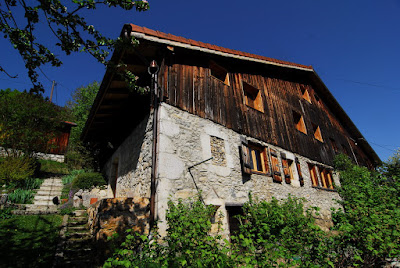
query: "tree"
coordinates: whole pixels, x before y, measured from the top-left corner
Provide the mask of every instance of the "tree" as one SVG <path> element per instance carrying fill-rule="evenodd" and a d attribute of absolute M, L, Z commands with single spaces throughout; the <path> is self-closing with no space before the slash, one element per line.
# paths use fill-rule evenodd
<path fill-rule="evenodd" d="M 71 130 L 70 143 L 72 145 L 78 144 L 80 140 L 80 137 L 87 120 L 90 111 L 97 94 L 100 86 L 98 82 L 96 81 L 86 86 L 83 86 L 76 89 L 72 95 L 72 100 L 68 102 L 67 106 L 70 110 L 74 118 L 73 121 L 78 125 Z"/>
<path fill-rule="evenodd" d="M 33 85 L 32 92 L 43 92 L 43 86 L 38 80 L 38 76 L 37 69 L 43 65 L 49 63 L 53 66 L 60 66 L 62 63 L 59 58 L 49 47 L 53 47 L 55 45 L 45 45 L 43 41 L 36 38 L 36 28 L 39 23 L 45 21 L 50 30 L 57 40 L 55 44 L 57 46 L 68 55 L 74 52 L 82 51 L 88 53 L 97 59 L 100 63 L 105 63 L 110 49 L 117 45 L 123 45 L 126 40 L 119 39 L 113 40 L 104 36 L 91 25 L 87 23 L 84 17 L 79 15 L 84 10 L 95 10 L 98 6 L 102 5 L 110 7 L 118 7 L 126 10 L 130 10 L 134 8 L 138 11 L 146 11 L 149 7 L 147 0 L 140 1 L 124 0 L 105 0 L 101 1 L 91 0 L 75 0 L 67 1 L 67 5 L 59 0 L 38 0 L 34 1 L 16 0 L 3 0 L 0 4 L 0 30 L 22 57 L 30 79 Z M 6 68 L 0 63 L 0 71 L 13 78 L 13 76 L 7 73 Z M 15 14 L 23 14 L 24 16 L 19 17 Z M 134 42 L 134 38 L 127 42 Z"/>
<path fill-rule="evenodd" d="M 93 155 L 89 148 L 84 144 L 80 141 L 80 137 L 84 128 L 90 111 L 100 86 L 96 81 L 88 85 L 80 87 L 75 90 L 72 96 L 72 100 L 67 103 L 67 106 L 71 112 L 74 121 L 77 125 L 76 127 L 72 128 L 69 142 L 69 146 L 68 151 L 66 155 L 66 161 L 69 167 L 76 169 L 95 169 L 95 163 Z"/>
<path fill-rule="evenodd" d="M 334 211 L 333 216 L 335 228 L 340 233 L 334 240 L 336 247 L 336 267 L 360 266 L 369 267 L 378 267 L 384 263 L 387 258 L 394 258 L 400 256 L 400 181 L 398 177 L 394 176 L 390 179 L 385 177 L 385 173 L 379 172 L 372 172 L 365 168 L 355 165 L 344 155 L 339 155 L 335 161 L 335 166 L 340 172 L 341 187 L 337 187 L 337 190 L 343 200 L 337 201 L 343 206 L 343 210 Z M 384 164 L 391 167 L 391 174 L 399 174 L 399 169 L 398 160 Z"/>
<path fill-rule="evenodd" d="M 31 157 L 36 152 L 45 152 L 49 145 L 49 141 L 57 135 L 57 130 L 65 119 L 65 112 L 59 107 L 48 101 L 41 96 L 15 90 L 6 89 L 8 90 L 0 90 L 0 146 L 6 149 L 8 156 L 13 157 L 18 157 L 22 155 Z"/>

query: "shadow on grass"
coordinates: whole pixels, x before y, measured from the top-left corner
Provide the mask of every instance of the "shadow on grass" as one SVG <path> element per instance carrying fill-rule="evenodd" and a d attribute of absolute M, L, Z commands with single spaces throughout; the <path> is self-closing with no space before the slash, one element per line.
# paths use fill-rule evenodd
<path fill-rule="evenodd" d="M 59 215 L 31 215 L 27 216 L 16 216 L 10 219 L 4 220 L 0 220 L 0 267 L 51 267 L 52 265 L 58 239 L 59 232 L 62 219 Z"/>

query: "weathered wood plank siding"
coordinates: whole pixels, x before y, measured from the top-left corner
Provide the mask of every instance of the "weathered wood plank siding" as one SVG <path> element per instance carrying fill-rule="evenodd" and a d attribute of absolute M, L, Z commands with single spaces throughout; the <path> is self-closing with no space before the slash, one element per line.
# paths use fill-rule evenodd
<path fill-rule="evenodd" d="M 275 145 L 326 164 L 331 164 L 335 155 L 335 151 L 330 138 L 335 141 L 340 152 L 348 152 L 349 156 L 353 158 L 348 139 L 349 134 L 336 117 L 334 113 L 324 104 L 324 98 L 306 77 L 292 71 L 271 69 L 261 65 L 224 61 L 220 59 L 215 61 L 228 70 L 229 85 L 211 75 L 208 57 L 168 56 L 167 66 L 159 76 L 168 81 L 161 80 L 160 83 L 164 88 L 165 101 L 169 104 L 232 129 L 238 132 Z M 245 104 L 243 89 L 243 81 L 258 89 L 261 95 L 264 112 L 259 111 Z M 307 131 L 307 135 L 299 131 L 295 127 L 293 111 L 303 116 Z M 367 165 L 370 160 L 353 142 L 352 148 L 359 162 Z M 322 136 L 323 142 L 317 140 L 314 135 L 313 125 L 319 126 Z M 305 88 L 310 95 L 311 103 L 304 99 L 302 95 L 301 87 Z M 342 148 L 343 144 L 346 148 Z"/>

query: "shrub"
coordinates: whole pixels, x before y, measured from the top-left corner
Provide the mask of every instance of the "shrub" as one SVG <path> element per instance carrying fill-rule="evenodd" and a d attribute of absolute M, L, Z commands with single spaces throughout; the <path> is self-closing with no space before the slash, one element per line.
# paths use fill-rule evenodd
<path fill-rule="evenodd" d="M 13 216 L 12 212 L 13 208 L 10 207 L 6 208 L 0 209 L 0 220 L 3 220 L 12 218 Z"/>
<path fill-rule="evenodd" d="M 29 178 L 24 181 L 24 185 L 21 187 L 28 190 L 36 189 L 39 189 L 44 180 L 39 178 Z"/>
<path fill-rule="evenodd" d="M 125 242 L 121 244 L 121 248 L 116 251 L 113 257 L 107 260 L 104 267 L 235 267 L 233 260 L 228 253 L 229 249 L 227 244 L 220 243 L 221 236 L 217 234 L 213 236 L 209 235 L 212 225 L 210 220 L 215 211 L 215 207 L 204 205 L 202 201 L 199 199 L 195 201 L 184 202 L 181 200 L 177 203 L 169 202 L 167 216 L 168 224 L 167 235 L 162 240 L 158 239 L 157 232 L 153 233 L 154 237 L 149 239 L 146 235 L 137 234 L 128 229 Z"/>
<path fill-rule="evenodd" d="M 31 190 L 27 190 L 19 188 L 17 188 L 12 192 L 8 194 L 8 199 L 11 203 L 22 204 L 28 204 L 32 203 L 32 200 L 34 196 L 35 192 Z"/>
<path fill-rule="evenodd" d="M 28 178 L 34 174 L 36 166 L 35 159 L 27 157 L 8 157 L 0 161 L 0 183 L 4 183 L 7 184 L 24 180 Z"/>
<path fill-rule="evenodd" d="M 101 173 L 93 172 L 89 172 L 87 173 L 82 173 L 76 176 L 73 180 L 72 184 L 72 188 L 83 189 L 89 189 L 93 187 L 105 185 L 106 183 L 105 179 L 104 178 Z"/>
<path fill-rule="evenodd" d="M 243 206 L 243 216 L 238 217 L 241 223 L 239 235 L 232 238 L 234 245 L 237 250 L 238 258 L 244 266 L 259 267 L 274 267 L 278 262 L 280 267 L 326 267 L 332 264 L 329 260 L 328 255 L 329 251 L 326 243 L 326 235 L 316 224 L 312 215 L 313 209 L 304 210 L 303 201 L 304 200 L 290 196 L 286 199 L 279 201 L 274 198 L 270 201 L 254 201 L 250 194 L 250 200 Z"/>

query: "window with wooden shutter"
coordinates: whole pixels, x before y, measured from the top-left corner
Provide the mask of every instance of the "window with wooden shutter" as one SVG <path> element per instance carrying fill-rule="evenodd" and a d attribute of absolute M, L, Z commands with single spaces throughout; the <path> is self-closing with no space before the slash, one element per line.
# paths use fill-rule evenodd
<path fill-rule="evenodd" d="M 243 90 L 245 102 L 246 105 L 261 112 L 264 112 L 262 96 L 261 95 L 261 91 L 257 88 L 243 81 Z"/>
<path fill-rule="evenodd" d="M 318 179 L 318 177 L 317 166 L 312 164 L 308 164 L 310 173 L 311 180 L 312 182 L 312 186 L 316 186 L 315 187 L 319 186 Z"/>
<path fill-rule="evenodd" d="M 241 142 L 240 151 L 241 157 L 242 169 L 243 173 L 247 174 L 251 174 L 251 168 L 252 164 L 251 162 L 250 153 L 248 145 L 248 141 L 244 138 L 241 138 Z"/>
<path fill-rule="evenodd" d="M 307 132 L 305 124 L 303 117 L 298 113 L 294 111 L 292 111 L 293 115 L 294 125 L 295 123 L 295 128 L 299 131 L 305 134 L 307 134 Z"/>
<path fill-rule="evenodd" d="M 293 161 L 289 159 L 286 159 L 285 155 L 283 154 L 281 154 L 282 161 L 283 173 L 284 171 L 285 182 L 288 184 L 290 184 L 292 179 L 294 178 L 292 170 L 292 167 Z"/>
<path fill-rule="evenodd" d="M 320 168 L 321 188 L 322 187 L 328 189 L 333 189 L 332 171 L 328 169 L 324 168 Z"/>
<path fill-rule="evenodd" d="M 320 128 L 319 126 L 313 123 L 312 124 L 312 125 L 314 133 L 314 138 L 321 142 L 323 142 L 323 140 Z"/>
<path fill-rule="evenodd" d="M 269 173 L 269 163 L 265 147 L 259 146 L 255 144 L 249 144 L 248 141 L 242 138 L 242 142 L 241 149 L 243 171 L 247 174 L 256 173 L 266 174 Z"/>
<path fill-rule="evenodd" d="M 223 83 L 229 86 L 230 84 L 228 71 L 224 68 L 219 65 L 215 62 L 211 60 L 209 64 L 210 72 L 211 76 L 217 79 Z"/>
<path fill-rule="evenodd" d="M 299 177 L 300 185 L 303 186 L 304 186 L 304 180 L 302 175 L 300 163 L 297 157 L 295 161 L 296 162 L 296 166 Z"/>
<path fill-rule="evenodd" d="M 302 85 L 300 86 L 302 97 L 310 103 L 312 103 L 311 100 L 310 95 L 308 89 L 304 86 Z"/>
<path fill-rule="evenodd" d="M 272 149 L 270 149 L 271 162 L 272 176 L 274 181 L 277 182 L 282 182 L 281 174 L 279 165 L 278 156 L 276 151 Z"/>

